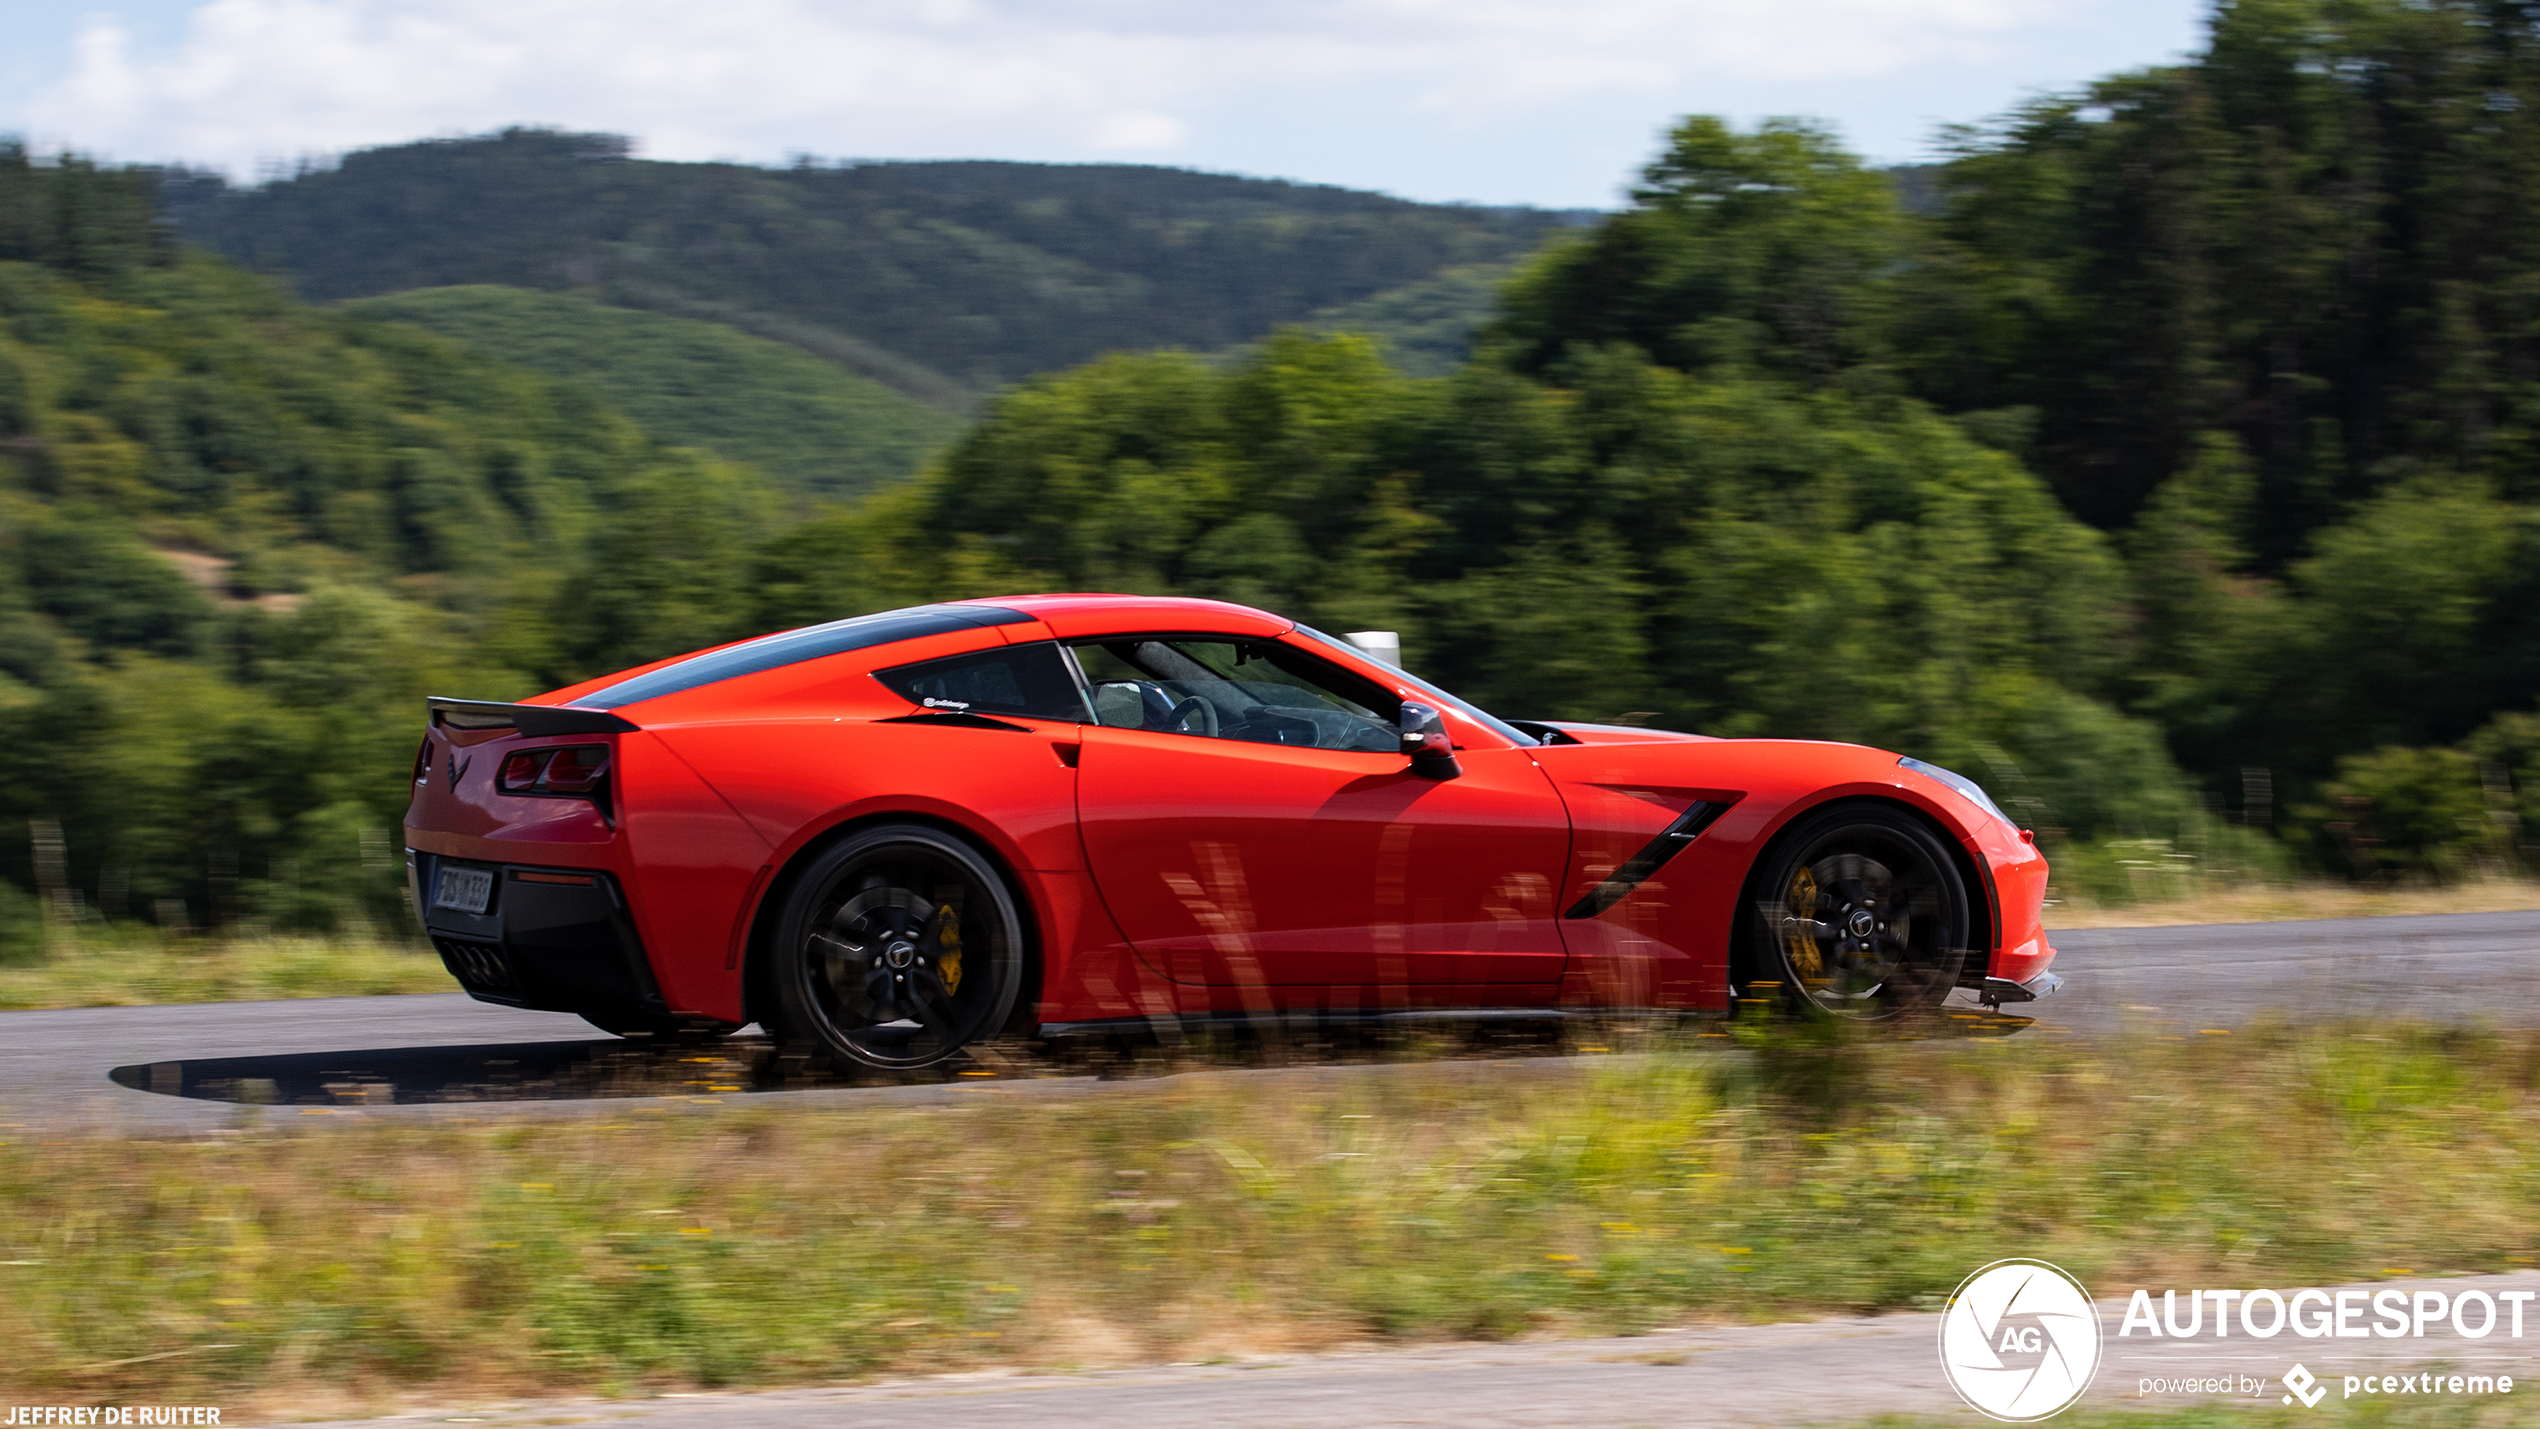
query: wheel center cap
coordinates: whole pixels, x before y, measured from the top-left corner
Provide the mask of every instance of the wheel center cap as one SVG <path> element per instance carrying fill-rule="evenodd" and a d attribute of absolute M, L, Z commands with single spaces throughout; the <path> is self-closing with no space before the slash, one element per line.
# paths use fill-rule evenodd
<path fill-rule="evenodd" d="M 1848 930 L 1855 938 L 1867 938 L 1875 928 L 1875 918 L 1866 908 L 1853 911 L 1848 921 Z"/>
<path fill-rule="evenodd" d="M 917 950 L 915 944 L 904 939 L 894 941 L 886 946 L 883 953 L 884 960 L 889 967 L 896 969 L 905 969 L 914 961 Z"/>

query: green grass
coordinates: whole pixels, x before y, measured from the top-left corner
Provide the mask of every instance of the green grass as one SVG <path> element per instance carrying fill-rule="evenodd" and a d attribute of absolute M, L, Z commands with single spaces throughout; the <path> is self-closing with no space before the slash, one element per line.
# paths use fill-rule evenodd
<path fill-rule="evenodd" d="M 962 431 L 963 421 L 799 349 L 717 323 L 602 305 L 577 296 L 486 284 L 412 291 L 346 305 L 368 317 L 419 324 L 498 360 L 585 386 L 663 442 L 700 448 L 759 467 L 784 486 L 817 497 L 842 501 L 908 475 Z"/>
<path fill-rule="evenodd" d="M 203 938 L 163 935 L 145 925 L 117 925 L 105 930 L 84 929 L 53 939 L 50 953 L 0 965 L 0 1010 L 210 1002 L 458 991 L 436 954 L 421 944 L 355 937 L 329 938 L 283 936 Z"/>
<path fill-rule="evenodd" d="M 0 1390 L 175 1400 L 776 1385 L 999 1364 L 1111 1363 L 1450 1338 L 1626 1332 L 1675 1323 L 1931 1308 L 1974 1266 L 2009 1252 L 2052 1258 L 2106 1296 L 2137 1284 L 2298 1284 L 2513 1269 L 2540 1251 L 2540 1037 L 2378 1030 L 2250 1033 L 2103 1047 L 2068 1038 L 1849 1045 L 1776 1034 L 1736 1057 L 1711 1038 L 1579 1068 L 1441 1062 L 1372 1075 L 1192 1076 L 1085 1096 L 1016 1096 L 987 1079 L 950 1108 L 694 1106 L 563 1121 L 340 1125 L 281 1107 L 247 1133 L 198 1142 L 56 1141 L 0 1154 Z"/>

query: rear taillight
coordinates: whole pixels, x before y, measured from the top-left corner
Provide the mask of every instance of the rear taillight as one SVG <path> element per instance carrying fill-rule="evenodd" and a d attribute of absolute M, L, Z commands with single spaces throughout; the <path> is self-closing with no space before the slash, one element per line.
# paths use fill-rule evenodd
<path fill-rule="evenodd" d="M 551 792 L 566 794 L 587 794 L 594 790 L 605 776 L 609 765 L 609 750 L 603 746 L 579 746 L 560 749 L 548 762 L 544 776 L 544 786 Z"/>
<path fill-rule="evenodd" d="M 499 774 L 498 787 L 505 794 L 540 794 L 589 797 L 598 794 L 608 771 L 611 753 L 607 746 L 570 746 L 522 750 L 508 755 Z"/>
<path fill-rule="evenodd" d="M 500 777 L 499 788 L 506 793 L 538 792 L 536 787 L 546 761 L 551 755 L 546 751 L 514 753 L 507 758 Z"/>

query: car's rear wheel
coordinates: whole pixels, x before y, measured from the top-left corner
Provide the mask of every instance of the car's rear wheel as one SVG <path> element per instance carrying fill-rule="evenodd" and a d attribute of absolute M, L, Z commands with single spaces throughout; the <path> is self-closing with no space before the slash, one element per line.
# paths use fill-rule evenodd
<path fill-rule="evenodd" d="M 1774 991 L 1756 984 L 1774 982 L 1786 1004 L 1809 1014 L 1859 1020 L 1891 1019 L 1930 1009 L 1948 995 L 1965 964 L 1971 924 L 1967 888 L 1949 851 L 1929 828 L 1899 808 L 1855 803 L 1805 818 L 1778 841 L 1756 878 L 1749 958 L 1749 997 Z"/>
<path fill-rule="evenodd" d="M 999 873 L 972 846 L 940 830 L 920 825 L 887 825 L 860 830 L 820 853 L 794 878 L 777 919 L 772 968 L 779 1040 L 826 1063 L 899 1071 L 933 1067 L 1002 1027 L 1012 1012 L 1023 981 L 1023 931 L 1012 897 Z"/>

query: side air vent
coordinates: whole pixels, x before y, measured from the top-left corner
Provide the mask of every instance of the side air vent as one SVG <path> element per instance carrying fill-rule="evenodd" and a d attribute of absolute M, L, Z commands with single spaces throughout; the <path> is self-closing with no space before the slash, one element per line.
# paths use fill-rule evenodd
<path fill-rule="evenodd" d="M 1609 909 L 1658 871 L 1727 811 L 1729 804 L 1697 800 L 1679 817 L 1603 881 L 1591 889 L 1563 915 L 1570 919 L 1592 918 Z"/>

